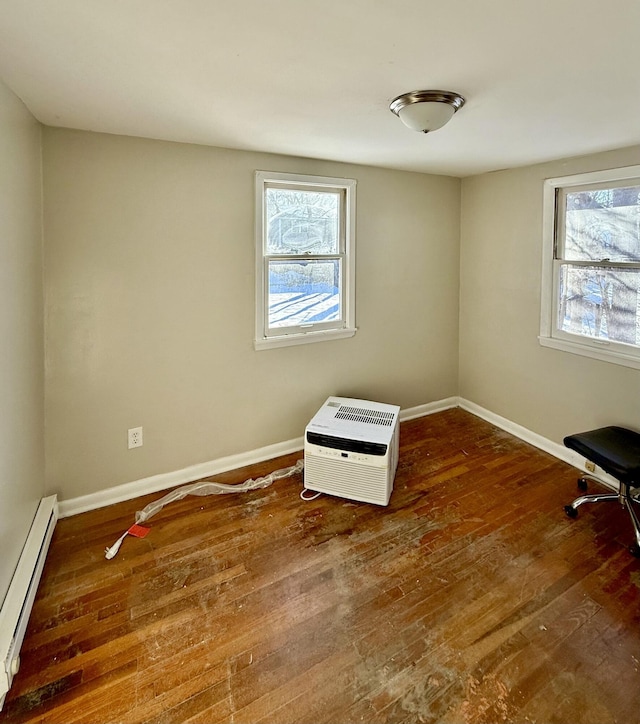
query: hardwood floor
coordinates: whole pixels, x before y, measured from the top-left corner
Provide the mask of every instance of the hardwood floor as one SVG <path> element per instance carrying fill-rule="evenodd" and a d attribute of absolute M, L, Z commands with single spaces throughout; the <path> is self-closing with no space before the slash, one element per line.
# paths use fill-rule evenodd
<path fill-rule="evenodd" d="M 0 718 L 11 722 L 261 722 L 270 723 L 425 722 L 479 724 L 486 722 L 639 723 L 640 719 L 640 562 L 626 551 L 633 535 L 625 513 L 614 503 L 583 506 L 576 521 L 567 519 L 562 506 L 577 496 L 576 470 L 458 408 L 402 424 L 400 461 L 390 505 L 385 508 L 324 496 L 312 502 L 300 501 L 301 476 L 282 480 L 267 489 L 244 494 L 185 499 L 170 505 L 150 520 L 151 533 L 144 539 L 126 538 L 116 559 L 106 561 L 102 552 L 133 522 L 134 512 L 160 495 L 153 495 L 59 521 L 22 651 L 22 665 Z M 222 482 L 239 482 L 294 463 L 299 454 L 215 477 Z"/>

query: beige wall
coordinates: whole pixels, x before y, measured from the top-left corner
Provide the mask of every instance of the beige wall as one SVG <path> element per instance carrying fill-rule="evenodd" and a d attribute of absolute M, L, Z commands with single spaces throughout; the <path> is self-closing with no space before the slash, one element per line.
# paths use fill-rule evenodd
<path fill-rule="evenodd" d="M 40 127 L 16 96 L 0 81 L 0 338 L 3 342 L 0 357 L 0 398 L 2 402 L 0 425 L 0 602 L 3 601 L 39 501 L 44 492 L 43 333 Z"/>
<path fill-rule="evenodd" d="M 134 480 L 299 437 L 311 416 L 330 393 L 360 397 L 411 407 L 457 394 L 458 370 L 459 179 L 235 151 L 48 128 L 44 132 L 46 315 L 46 409 L 48 490 L 68 499 Z M 357 178 L 357 335 L 351 339 L 255 352 L 252 344 L 254 332 L 254 170 L 259 169 Z M 144 447 L 128 452 L 125 432 L 132 426 L 144 426 Z"/>
<path fill-rule="evenodd" d="M 558 443 L 567 434 L 609 424 L 618 424 L 640 429 L 640 371 L 540 346 L 538 342 L 540 307 L 543 179 L 640 163 L 640 146 L 629 149 L 467 178 L 462 183 L 460 301 L 460 395 Z"/>

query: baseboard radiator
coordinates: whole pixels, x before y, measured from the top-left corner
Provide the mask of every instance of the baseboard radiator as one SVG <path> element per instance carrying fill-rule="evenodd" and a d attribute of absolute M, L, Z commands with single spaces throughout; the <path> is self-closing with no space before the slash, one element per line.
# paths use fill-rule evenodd
<path fill-rule="evenodd" d="M 42 499 L 39 505 L 0 612 L 0 700 L 0 712 L 3 706 L 6 695 L 19 668 L 21 647 L 52 535 L 58 518 L 57 496 L 53 495 Z"/>

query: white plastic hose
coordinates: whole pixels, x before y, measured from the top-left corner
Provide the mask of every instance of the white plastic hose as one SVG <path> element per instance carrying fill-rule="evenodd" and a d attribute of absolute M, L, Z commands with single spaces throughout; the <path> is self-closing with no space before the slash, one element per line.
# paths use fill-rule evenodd
<path fill-rule="evenodd" d="M 135 520 L 137 524 L 145 522 L 169 503 L 182 499 L 188 495 L 203 496 L 232 493 L 240 493 L 265 488 L 271 485 L 274 481 L 289 477 L 302 471 L 304 467 L 304 462 L 301 458 L 293 466 L 277 470 L 263 477 L 255 479 L 249 479 L 240 484 L 227 484 L 211 481 L 200 481 L 177 488 L 161 498 L 150 503 L 135 514 Z M 117 553 L 123 540 L 128 535 L 127 530 L 112 546 L 106 549 L 105 556 L 108 560 L 112 559 Z"/>

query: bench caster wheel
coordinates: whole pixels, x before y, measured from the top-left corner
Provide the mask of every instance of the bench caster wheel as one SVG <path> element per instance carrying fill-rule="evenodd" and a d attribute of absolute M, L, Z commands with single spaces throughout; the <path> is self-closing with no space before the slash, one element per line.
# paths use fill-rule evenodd
<path fill-rule="evenodd" d="M 570 505 L 565 505 L 564 508 L 565 513 L 568 517 L 573 519 L 577 518 L 578 513 L 579 512 Z"/>
<path fill-rule="evenodd" d="M 588 482 L 586 478 L 582 477 L 580 478 L 579 478 L 577 483 L 578 487 L 581 491 L 587 491 L 588 487 Z"/>
<path fill-rule="evenodd" d="M 629 546 L 629 551 L 634 557 L 639 558 L 640 558 L 640 546 L 637 544 L 633 544 Z"/>

